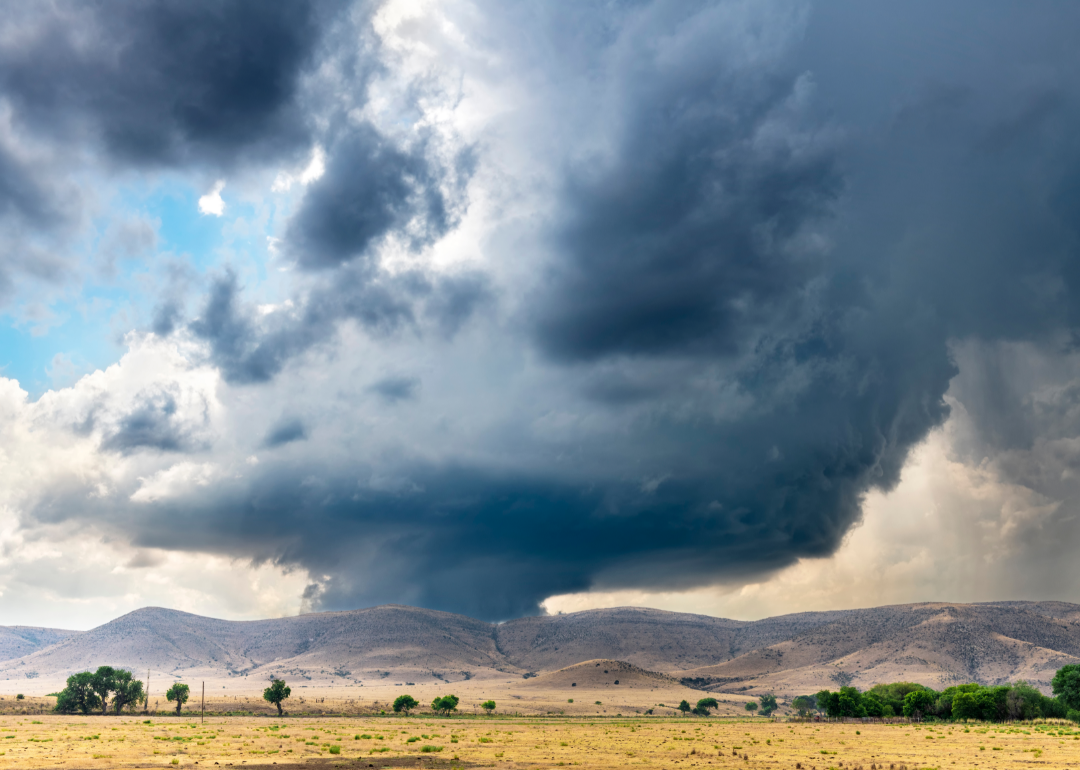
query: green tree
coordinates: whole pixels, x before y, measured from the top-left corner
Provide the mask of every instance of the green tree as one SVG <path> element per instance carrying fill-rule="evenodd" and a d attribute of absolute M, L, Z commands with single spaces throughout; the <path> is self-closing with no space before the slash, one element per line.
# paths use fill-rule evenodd
<path fill-rule="evenodd" d="M 685 715 L 691 711 L 691 707 L 687 700 L 683 699 L 680 703 L 677 708 Z"/>
<path fill-rule="evenodd" d="M 432 703 L 432 708 L 435 712 L 448 716 L 457 709 L 459 702 L 459 698 L 452 694 L 446 696 L 436 697 Z"/>
<path fill-rule="evenodd" d="M 706 697 L 699 700 L 693 710 L 693 713 L 702 716 L 709 716 L 710 710 L 718 708 L 718 701 L 713 697 Z"/>
<path fill-rule="evenodd" d="M 289 697 L 291 693 L 291 689 L 284 680 L 274 678 L 270 686 L 264 690 L 263 699 L 277 706 L 280 718 L 283 714 L 283 709 L 282 705 L 283 701 Z"/>
<path fill-rule="evenodd" d="M 931 711 L 936 700 L 935 693 L 927 689 L 909 692 L 904 698 L 903 715 L 909 717 L 919 719 Z"/>
<path fill-rule="evenodd" d="M 862 703 L 862 696 L 856 687 L 842 687 L 837 695 L 836 709 L 837 713 L 836 716 L 845 717 L 862 717 L 866 716 L 865 708 Z"/>
<path fill-rule="evenodd" d="M 893 715 L 901 714 L 904 706 L 904 699 L 909 692 L 927 689 L 923 685 L 909 682 L 900 682 L 887 684 L 876 684 L 865 693 L 874 696 L 882 703 L 884 708 L 891 708 Z"/>
<path fill-rule="evenodd" d="M 806 717 L 810 711 L 816 709 L 816 700 L 814 696 L 810 695 L 796 696 L 792 701 L 792 707 L 795 708 L 800 717 Z"/>
<path fill-rule="evenodd" d="M 763 716 L 769 716 L 780 707 L 774 694 L 764 694 L 759 697 L 761 712 Z"/>
<path fill-rule="evenodd" d="M 100 705 L 100 699 L 93 687 L 94 674 L 90 672 L 81 672 L 68 677 L 65 689 L 58 694 L 55 710 L 60 713 L 71 714 L 76 713 L 89 714 L 91 710 L 96 710 Z"/>
<path fill-rule="evenodd" d="M 483 709 L 489 714 L 493 713 L 496 707 L 496 704 L 494 700 L 488 700 L 480 704 Z"/>
<path fill-rule="evenodd" d="M 177 682 L 172 685 L 166 693 L 166 699 L 170 702 L 176 701 L 176 712 L 178 716 L 181 712 L 182 705 L 189 699 L 189 686 L 185 684 Z"/>
<path fill-rule="evenodd" d="M 745 710 L 753 714 L 758 708 L 758 703 L 753 701 L 745 703 Z"/>
<path fill-rule="evenodd" d="M 1069 710 L 1080 710 L 1080 664 L 1071 664 L 1060 668 L 1053 677 L 1051 684 L 1053 694 L 1065 704 Z"/>
<path fill-rule="evenodd" d="M 134 678 L 132 672 L 118 668 L 114 672 L 113 681 L 113 705 L 114 711 L 118 716 L 124 708 L 132 709 L 138 704 L 142 702 L 145 695 L 142 681 Z"/>
<path fill-rule="evenodd" d="M 108 705 L 108 699 L 109 695 L 115 688 L 115 677 L 117 672 L 111 666 L 100 666 L 93 675 L 92 682 L 92 688 L 98 696 L 100 700 L 101 713 L 105 715 Z"/>
<path fill-rule="evenodd" d="M 397 697 L 393 704 L 393 711 L 396 713 L 404 712 L 408 716 L 410 711 L 418 706 L 420 703 L 409 694 L 404 694 Z"/>
<path fill-rule="evenodd" d="M 862 695 L 861 704 L 866 716 L 871 717 L 881 717 L 885 716 L 885 709 L 888 708 L 877 696 L 868 693 Z"/>
<path fill-rule="evenodd" d="M 834 713 L 830 713 L 830 706 L 834 712 L 838 707 L 838 694 L 831 692 L 825 688 L 814 695 L 816 709 L 820 712 L 832 717 Z M 834 705 L 832 700 L 835 695 L 836 699 L 836 705 Z"/>

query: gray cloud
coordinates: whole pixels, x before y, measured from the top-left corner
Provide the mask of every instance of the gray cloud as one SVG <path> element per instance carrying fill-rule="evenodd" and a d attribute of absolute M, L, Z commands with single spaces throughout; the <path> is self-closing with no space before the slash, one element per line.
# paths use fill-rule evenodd
<path fill-rule="evenodd" d="M 102 435 L 101 446 L 103 450 L 129 454 L 146 449 L 167 452 L 191 451 L 205 447 L 203 442 L 196 437 L 194 429 L 206 424 L 205 414 L 195 427 L 178 408 L 179 391 L 175 388 L 163 387 L 150 390 L 139 395 L 136 406 L 119 419 L 114 427 L 106 428 Z"/>
<path fill-rule="evenodd" d="M 268 449 L 297 441 L 305 440 L 308 436 L 307 428 L 299 418 L 284 418 L 274 425 L 266 436 L 263 443 Z"/>
<path fill-rule="evenodd" d="M 185 328 L 180 303 L 163 303 L 154 329 L 191 331 L 229 387 L 244 387 L 276 417 L 304 401 L 303 417 L 234 437 L 239 454 L 306 438 L 304 457 L 268 461 L 178 497 L 105 509 L 52 496 L 41 508 L 111 522 L 142 546 L 240 554 L 329 576 L 304 595 L 307 605 L 334 609 L 397 600 L 498 619 L 530 612 L 551 594 L 600 587 L 676 588 L 759 577 L 802 558 L 830 555 L 858 520 L 867 491 L 894 487 L 911 450 L 950 415 L 946 395 L 972 419 L 959 449 L 971 462 L 992 454 L 1003 474 L 1065 499 L 1072 486 L 1039 477 L 1039 469 L 1071 470 L 1076 461 L 1055 438 L 1075 437 L 1075 373 L 1069 368 L 1019 377 L 1014 344 L 1064 360 L 1077 325 L 1080 147 L 1075 141 L 1080 92 L 1072 6 L 801 3 L 484 4 L 453 27 L 487 56 L 450 64 L 482 69 L 473 82 L 515 93 L 480 144 L 449 149 L 421 131 L 405 139 L 343 109 L 326 110 L 327 171 L 309 186 L 284 233 L 284 254 L 298 266 L 293 306 L 260 313 L 234 273 L 222 272 Z M 257 122 L 221 114 L 205 125 L 181 109 L 156 143 L 140 140 L 137 114 L 130 144 L 117 144 L 123 128 L 83 106 L 116 156 L 179 163 L 236 149 L 288 148 L 310 128 L 295 112 L 301 75 L 314 51 L 346 44 L 298 6 L 282 6 L 262 20 L 288 39 L 278 86 L 255 96 Z M 416 256 L 462 224 L 470 184 L 481 185 L 497 223 L 477 239 L 484 269 L 386 268 L 378 248 L 391 239 Z M 122 420 L 101 446 L 115 452 L 192 450 L 165 397 L 153 397 Z M 365 48 L 348 107 L 365 107 L 367 78 L 394 65 Z M 44 111 L 51 102 L 20 81 L 16 96 Z M 223 40 L 240 52 L 256 44 L 227 24 Z M 244 79 L 237 74 L 206 98 L 207 111 Z M 424 398 L 415 398 L 419 380 L 385 372 L 422 372 Z M 417 20 L 416 35 L 436 35 Z M 497 74 L 477 61 L 500 61 Z"/>
<path fill-rule="evenodd" d="M 315 53 L 321 29 L 341 3 L 281 2 L 272 6 L 239 0 L 228 3 L 198 2 L 139 3 L 117 7 L 71 2 L 42 6 L 26 6 L 7 20 L 12 32 L 0 50 L 0 89 L 15 107 L 17 118 L 35 131 L 62 138 L 98 140 L 120 162 L 139 164 L 176 164 L 204 161 L 231 163 L 238 153 L 276 152 L 305 145 L 308 132 L 304 114 L 295 108 L 300 75 Z"/>
<path fill-rule="evenodd" d="M 351 319 L 376 337 L 388 338 L 403 329 L 420 330 L 421 316 L 444 336 L 455 332 L 490 296 L 485 279 L 469 275 L 432 276 L 416 271 L 392 274 L 359 263 L 342 268 L 329 280 L 319 283 L 298 314 L 278 313 L 259 320 L 244 306 L 235 275 L 229 271 L 215 282 L 200 317 L 189 325 L 193 332 L 210 343 L 211 357 L 230 381 L 241 383 L 266 382 L 275 376 L 293 358 L 333 338 L 340 322 Z"/>
<path fill-rule="evenodd" d="M 388 403 L 394 403 L 415 398 L 420 384 L 418 378 L 401 376 L 392 376 L 377 381 L 371 387 L 371 391 L 375 393 Z"/>
<path fill-rule="evenodd" d="M 414 246 L 425 244 L 445 233 L 451 223 L 447 202 L 440 189 L 441 174 L 423 155 L 423 146 L 409 153 L 395 147 L 370 124 L 363 124 L 349 131 L 330 152 L 327 173 L 307 191 L 300 210 L 290 223 L 287 242 L 301 265 L 310 269 L 334 267 L 366 254 L 377 241 L 391 231 L 406 233 Z"/>

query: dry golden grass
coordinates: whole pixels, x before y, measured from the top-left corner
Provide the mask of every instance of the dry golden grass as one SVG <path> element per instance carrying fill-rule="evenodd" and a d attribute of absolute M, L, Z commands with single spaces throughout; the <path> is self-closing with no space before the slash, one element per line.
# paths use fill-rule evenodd
<path fill-rule="evenodd" d="M 292 694 L 285 706 L 290 716 L 371 715 L 390 710 L 394 698 L 408 692 L 426 708 L 436 696 L 453 693 L 460 698 L 459 711 L 467 715 L 482 715 L 481 703 L 492 698 L 498 703 L 500 713 L 528 716 L 641 716 L 650 708 L 657 714 L 673 715 L 673 708 L 683 698 L 692 703 L 705 696 L 715 697 L 721 702 L 720 715 L 745 716 L 744 703 L 754 698 L 747 695 L 708 693 L 685 687 L 667 677 L 637 671 L 627 672 L 609 665 L 608 670 L 589 662 L 565 671 L 526 680 L 519 677 L 508 679 L 476 679 L 451 683 L 400 685 L 392 683 L 374 683 L 363 686 L 332 686 L 291 681 Z M 255 715 L 276 715 L 276 708 L 262 699 L 263 682 L 239 686 L 234 682 L 209 679 L 206 683 L 207 710 L 212 713 L 251 712 Z M 37 715 L 49 713 L 56 699 L 27 694 L 23 701 L 16 701 L 12 695 L 0 695 L 0 715 Z M 151 713 L 167 712 L 173 707 L 164 697 L 165 683 L 153 682 L 149 704 Z M 199 711 L 202 681 L 186 680 L 191 688 L 191 698 L 184 711 Z M 54 682 L 57 690 L 64 685 Z"/>
<path fill-rule="evenodd" d="M 498 768 L 579 767 L 585 768 L 670 767 L 762 768 L 782 770 L 948 770 L 955 768 L 1064 767 L 1080 762 L 1080 732 L 1071 725 L 885 725 L 788 723 L 746 719 L 644 717 L 631 719 L 606 718 L 424 717 L 297 718 L 237 717 L 188 718 L 88 717 L 0 717 L 0 768 L 101 768 L 238 766 L 287 768 L 291 766 Z"/>

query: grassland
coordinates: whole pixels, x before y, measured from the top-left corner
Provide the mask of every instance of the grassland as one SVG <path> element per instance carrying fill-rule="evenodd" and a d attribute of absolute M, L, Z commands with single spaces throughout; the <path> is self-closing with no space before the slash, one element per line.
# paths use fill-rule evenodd
<path fill-rule="evenodd" d="M 0 717 L 0 768 L 123 768 L 233 766 L 287 768 L 291 766 L 497 768 L 577 767 L 587 768 L 652 767 L 779 768 L 786 770 L 913 770 L 964 768 L 1064 767 L 1080 763 L 1080 732 L 1065 724 L 961 725 L 896 725 L 795 723 L 710 718 L 455 718 L 411 717 L 315 718 L 215 717 L 202 722 L 192 718 L 80 717 L 43 716 L 39 717 Z"/>

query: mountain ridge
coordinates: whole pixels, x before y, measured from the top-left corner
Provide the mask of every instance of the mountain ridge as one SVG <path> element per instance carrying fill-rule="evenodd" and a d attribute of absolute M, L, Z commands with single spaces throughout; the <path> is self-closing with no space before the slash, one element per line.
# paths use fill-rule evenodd
<path fill-rule="evenodd" d="M 0 680 L 56 679 L 106 663 L 165 677 L 198 676 L 235 681 L 261 681 L 272 676 L 351 686 L 370 682 L 450 682 L 471 679 L 521 679 L 565 669 L 590 660 L 621 661 L 640 670 L 660 672 L 703 690 L 750 694 L 768 691 L 791 694 L 851 683 L 864 688 L 880 681 L 916 681 L 938 687 L 969 680 L 990 684 L 1022 678 L 1045 690 L 1059 666 L 1080 661 L 1080 605 L 1063 602 L 1012 601 L 971 604 L 931 602 L 860 609 L 797 613 L 749 621 L 634 607 L 622 607 L 519 619 L 494 624 L 451 613 L 397 605 L 260 620 L 228 621 L 160 607 L 141 608 L 86 632 L 0 626 Z"/>

